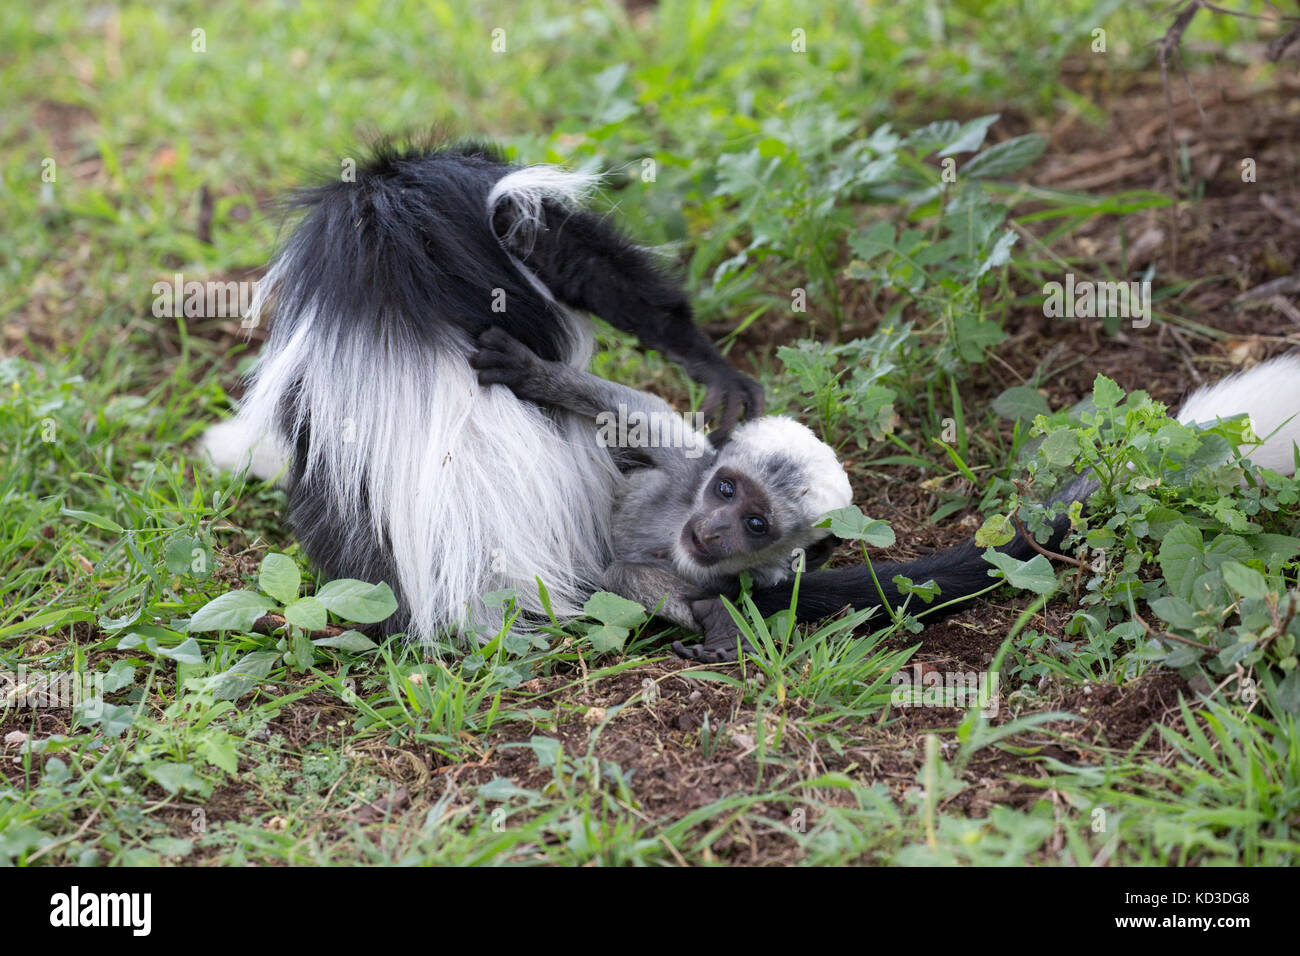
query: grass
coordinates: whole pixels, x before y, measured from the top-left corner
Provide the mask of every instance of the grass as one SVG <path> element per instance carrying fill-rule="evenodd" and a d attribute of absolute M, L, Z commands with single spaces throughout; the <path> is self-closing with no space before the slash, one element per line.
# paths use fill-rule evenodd
<path fill-rule="evenodd" d="M 1000 595 L 993 614 L 942 626 L 948 648 L 970 633 L 979 653 L 930 651 L 936 629 L 854 615 L 803 629 L 740 610 L 760 649 L 735 668 L 684 668 L 664 654 L 672 634 L 637 610 L 596 602 L 588 620 L 431 653 L 348 634 L 350 604 L 333 609 L 334 637 L 315 640 L 292 623 L 322 589 L 281 524 L 282 493 L 196 466 L 192 440 L 220 415 L 255 351 L 230 319 L 152 315 L 158 280 L 248 278 L 265 262 L 283 226 L 269 200 L 310 177 L 335 174 L 369 135 L 436 127 L 501 140 L 519 159 L 593 166 L 607 173 L 607 201 L 633 234 L 678 256 L 702 316 L 763 379 L 776 406 L 802 415 L 849 457 L 863 510 L 879 515 L 895 482 L 931 485 L 933 523 L 1004 506 L 1031 446 L 1030 417 L 998 417 L 989 384 L 1043 281 L 1084 262 L 1073 240 L 1102 222 L 1134 222 L 1171 201 L 1158 189 L 1054 190 L 1019 183 L 1043 132 L 1071 113 L 1102 133 L 1107 98 L 1080 93 L 1079 71 L 1114 90 L 1146 71 L 1164 23 L 1157 4 L 1000 0 L 904 8 L 898 4 L 665 2 L 633 14 L 617 3 L 327 4 L 10 5 L 1 10 L 0 310 L 5 316 L 0 402 L 0 672 L 90 674 L 92 687 L 78 707 L 24 706 L 17 688 L 0 682 L 0 862 L 24 864 L 528 863 L 1291 864 L 1300 850 L 1300 750 L 1288 681 L 1295 672 L 1294 637 L 1250 617 L 1156 622 L 1205 645 L 1251 628 L 1259 648 L 1221 668 L 1138 635 L 1131 611 L 1159 598 L 1159 566 L 1135 526 L 1162 502 L 1116 504 L 1131 561 L 1090 590 L 1089 625 L 1067 605 Z M 1268 617 L 1296 584 L 1296 565 L 1277 539 L 1296 530 L 1295 499 L 1284 486 L 1225 494 L 1238 506 L 1276 512 L 1266 543 L 1220 583 Z M 902 677 L 922 672 L 998 671 L 1002 708 L 907 706 Z M 596 371 L 688 401 L 699 399 L 677 370 L 606 329 Z M 939 152 L 990 115 L 979 155 L 1023 135 L 1024 160 L 944 191 Z M 196 627 L 194 615 L 222 595 L 261 588 L 292 622 L 274 633 Z M 1235 59 L 1258 25 L 1204 14 L 1187 34 L 1189 67 L 1207 69 L 1206 48 Z M 1157 283 L 1157 321 L 1197 334 L 1182 294 L 1195 284 L 1173 274 Z M 1033 387 L 1062 382 L 1070 363 L 1031 341 Z M 1228 527 L 1234 518 L 1199 485 L 1186 508 Z M 1102 60 L 1088 53 L 1092 29 L 1104 25 L 1110 45 Z M 198 235 L 205 190 L 212 203 L 211 243 Z"/>

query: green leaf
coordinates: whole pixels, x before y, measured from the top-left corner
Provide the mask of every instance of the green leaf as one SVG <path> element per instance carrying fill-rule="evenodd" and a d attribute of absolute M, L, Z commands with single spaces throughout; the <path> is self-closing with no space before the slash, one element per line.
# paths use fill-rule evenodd
<path fill-rule="evenodd" d="M 1039 452 L 1054 468 L 1063 468 L 1072 464 L 1078 456 L 1080 451 L 1079 438 L 1071 428 L 1063 427 L 1052 432 L 1046 437 L 1040 446 Z"/>
<path fill-rule="evenodd" d="M 1013 138 L 995 145 L 969 160 L 961 170 L 961 175 L 974 178 L 993 178 L 1005 176 L 1023 169 L 1037 160 L 1045 150 L 1048 144 L 1047 137 L 1032 133 Z"/>
<path fill-rule="evenodd" d="M 855 254 L 863 260 L 868 262 L 882 253 L 895 250 L 895 228 L 889 221 L 881 221 L 876 223 L 869 229 L 850 238 L 850 245 Z"/>
<path fill-rule="evenodd" d="M 1176 596 L 1190 601 L 1196 579 L 1205 569 L 1205 555 L 1200 531 L 1185 522 L 1171 528 L 1166 532 L 1158 553 L 1157 560 L 1172 593 Z"/>
<path fill-rule="evenodd" d="M 198 748 L 200 754 L 210 763 L 230 774 L 235 774 L 238 770 L 238 753 L 233 739 L 227 734 L 208 733 L 203 739 Z"/>
<path fill-rule="evenodd" d="M 1000 114 L 992 114 L 966 122 L 955 134 L 950 134 L 950 143 L 937 154 L 941 157 L 945 157 L 964 152 L 974 152 L 982 146 L 985 139 L 988 128 L 1000 118 Z"/>
<path fill-rule="evenodd" d="M 630 634 L 629 628 L 608 624 L 603 624 L 592 628 L 587 632 L 593 648 L 597 653 L 606 653 L 621 650 Z"/>
<path fill-rule="evenodd" d="M 335 648 L 352 653 L 359 653 L 370 650 L 375 649 L 378 645 L 363 634 L 355 630 L 348 630 L 339 635 L 320 638 L 311 642 L 318 647 L 324 647 Z"/>
<path fill-rule="evenodd" d="M 326 583 L 314 596 L 326 609 L 347 620 L 365 624 L 376 623 L 384 620 L 396 612 L 398 605 L 391 588 L 385 583 L 373 584 L 351 579 L 338 579 Z"/>
<path fill-rule="evenodd" d="M 175 795 L 183 791 L 201 791 L 206 789 L 206 785 L 190 764 L 171 762 L 161 762 L 145 768 L 146 775 L 155 781 L 169 793 Z"/>
<path fill-rule="evenodd" d="M 562 755 L 562 742 L 554 738 L 534 734 L 530 739 L 528 746 L 532 749 L 541 767 L 546 768 L 552 768 L 557 767 Z"/>
<path fill-rule="evenodd" d="M 275 553 L 270 553 L 265 556 L 259 571 L 259 586 L 262 591 L 286 605 L 295 600 L 298 596 L 301 584 L 301 575 L 296 563 L 286 555 Z"/>
<path fill-rule="evenodd" d="M 293 630 L 289 639 L 291 660 L 295 668 L 299 672 L 305 671 L 313 665 L 315 658 L 315 648 L 305 632 L 301 630 Z"/>
<path fill-rule="evenodd" d="M 904 596 L 914 594 L 927 604 L 931 603 L 933 599 L 941 593 L 939 586 L 932 579 L 919 584 L 915 583 L 910 579 L 900 574 L 893 577 L 892 581 L 898 589 L 900 594 Z"/>
<path fill-rule="evenodd" d="M 1272 590 L 1263 574 L 1236 561 L 1227 561 L 1222 565 L 1221 570 L 1224 581 L 1231 590 L 1242 597 L 1260 599 L 1265 598 Z"/>
<path fill-rule="evenodd" d="M 993 515 L 987 519 L 976 533 L 975 538 L 976 545 L 982 547 L 999 547 L 1011 541 L 1015 535 L 1015 527 L 1010 517 L 1006 515 Z"/>
<path fill-rule="evenodd" d="M 64 508 L 60 508 L 60 514 L 80 520 L 98 528 L 117 534 L 124 534 L 126 529 L 111 519 L 88 512 Z"/>
<path fill-rule="evenodd" d="M 247 654 L 227 670 L 211 678 L 210 688 L 216 700 L 237 700 L 253 690 L 259 681 L 266 678 L 281 656 L 280 651 L 268 650 L 260 650 Z"/>
<path fill-rule="evenodd" d="M 186 534 L 176 534 L 170 538 L 164 553 L 164 564 L 172 574 L 198 577 L 202 578 L 210 575 L 211 563 L 201 538 Z M 199 567 L 195 568 L 197 562 Z"/>
<path fill-rule="evenodd" d="M 870 519 L 856 506 L 851 505 L 845 508 L 829 511 L 815 526 L 829 528 L 832 534 L 844 540 L 860 540 L 874 547 L 885 547 L 892 546 L 896 540 L 894 532 L 888 523 L 879 519 Z"/>
<path fill-rule="evenodd" d="M 250 590 L 237 590 L 221 595 L 198 610 L 190 620 L 187 629 L 190 633 L 227 630 L 232 631 L 248 631 L 258 619 L 275 606 L 275 602 L 260 593 Z"/>
<path fill-rule="evenodd" d="M 1293 715 L 1300 715 L 1300 668 L 1289 673 L 1278 685 L 1276 695 L 1278 704 L 1281 709 Z"/>
<path fill-rule="evenodd" d="M 620 629 L 633 628 L 646 620 L 647 612 L 641 605 L 613 593 L 600 591 L 590 597 L 584 605 L 584 612 L 589 616 L 607 625 L 612 625 Z"/>
<path fill-rule="evenodd" d="M 997 323 L 979 318 L 973 315 L 964 315 L 953 321 L 958 352 L 963 360 L 974 362 L 982 361 L 986 349 L 996 346 L 1007 338 L 1007 334 Z"/>
<path fill-rule="evenodd" d="M 1002 233 L 997 240 L 987 256 L 981 259 L 979 267 L 976 273 L 976 277 L 983 275 L 991 269 L 1007 264 L 1011 259 L 1010 251 L 1017 240 L 1017 235 L 1009 230 Z"/>
<path fill-rule="evenodd" d="M 1008 583 L 1017 588 L 1028 590 L 1039 595 L 1049 595 L 1055 592 L 1057 585 L 1054 569 L 1046 557 L 1037 554 L 1027 561 L 1021 561 L 1010 555 L 999 552 L 990 548 L 984 551 L 984 557 L 1002 573 Z"/>
<path fill-rule="evenodd" d="M 1012 421 L 1031 421 L 1038 415 L 1050 415 L 1050 408 L 1046 399 L 1037 389 L 1030 386 L 1014 386 L 1002 392 L 992 403 L 993 411 L 1004 419 Z"/>
<path fill-rule="evenodd" d="M 98 726 L 103 734 L 109 737 L 119 737 L 132 725 L 135 715 L 135 706 L 119 705 L 106 702 L 97 697 L 81 701 L 76 709 L 83 723 L 89 726 Z"/>
<path fill-rule="evenodd" d="M 1115 408 L 1124 396 L 1124 392 L 1114 381 L 1099 373 L 1094 381 L 1093 392 L 1093 402 L 1097 409 Z"/>
<path fill-rule="evenodd" d="M 1176 629 L 1189 631 L 1195 629 L 1196 623 L 1195 610 L 1191 604 L 1181 598 L 1170 595 L 1166 595 L 1151 601 L 1150 606 L 1152 610 L 1159 618 L 1170 626 Z"/>
<path fill-rule="evenodd" d="M 477 788 L 477 795 L 486 800 L 501 802 L 518 797 L 533 798 L 537 796 L 536 792 L 520 787 L 510 778 L 498 776 Z"/>
<path fill-rule="evenodd" d="M 192 638 L 188 638 L 179 645 L 173 648 L 158 646 L 155 639 L 151 638 L 146 642 L 146 646 L 156 654 L 185 664 L 202 664 L 204 660 L 199 644 Z"/>
<path fill-rule="evenodd" d="M 187 857 L 193 852 L 193 841 L 172 837 L 155 837 L 149 841 L 149 847 L 164 857 Z"/>
<path fill-rule="evenodd" d="M 288 604 L 284 609 L 284 615 L 287 621 L 291 624 L 309 631 L 322 630 L 328 622 L 327 612 L 324 604 L 314 597 L 305 597 Z"/>
<path fill-rule="evenodd" d="M 123 660 L 116 660 L 110 667 L 104 677 L 104 690 L 109 693 L 118 691 L 125 687 L 130 686 L 134 681 L 136 668 L 127 661 Z"/>

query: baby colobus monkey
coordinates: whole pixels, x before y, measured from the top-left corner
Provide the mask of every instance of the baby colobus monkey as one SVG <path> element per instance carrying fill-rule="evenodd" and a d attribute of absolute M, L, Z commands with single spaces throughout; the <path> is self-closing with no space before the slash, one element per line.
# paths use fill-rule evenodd
<path fill-rule="evenodd" d="M 660 398 L 601 378 L 561 362 L 544 360 L 503 330 L 494 328 L 479 335 L 479 350 L 471 359 L 481 385 L 507 385 L 519 398 L 578 414 L 607 430 L 605 441 L 623 476 L 615 490 L 611 523 L 613 558 L 601 577 L 601 586 L 650 608 L 673 622 L 719 641 L 736 633 L 718 595 L 737 596 L 743 571 L 749 571 L 756 586 L 770 586 L 794 577 L 795 571 L 825 563 L 835 545 L 827 530 L 813 526 L 827 512 L 850 505 L 852 496 L 849 481 L 833 450 L 800 423 L 783 416 L 766 416 L 741 423 L 722 440 L 698 432 Z"/>

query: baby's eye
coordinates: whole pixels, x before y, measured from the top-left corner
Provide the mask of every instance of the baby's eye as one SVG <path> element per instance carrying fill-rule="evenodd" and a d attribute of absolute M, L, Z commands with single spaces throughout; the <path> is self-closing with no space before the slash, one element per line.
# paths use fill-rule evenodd
<path fill-rule="evenodd" d="M 762 535 L 767 533 L 768 525 L 764 519 L 756 515 L 752 515 L 745 518 L 745 525 L 750 532 L 756 535 Z"/>
<path fill-rule="evenodd" d="M 720 496 L 726 499 L 732 498 L 735 493 L 735 488 L 732 482 L 725 479 L 720 479 L 717 485 L 717 491 Z"/>

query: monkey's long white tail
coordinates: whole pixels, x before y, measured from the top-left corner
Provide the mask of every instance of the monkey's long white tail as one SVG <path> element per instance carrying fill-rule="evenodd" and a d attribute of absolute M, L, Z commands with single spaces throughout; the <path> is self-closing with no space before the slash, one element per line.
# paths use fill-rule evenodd
<path fill-rule="evenodd" d="M 1199 389 L 1184 402 L 1176 418 L 1184 424 L 1207 424 L 1241 414 L 1249 414 L 1254 432 L 1262 439 L 1261 444 L 1243 450 L 1253 464 L 1289 475 L 1295 473 L 1295 448 L 1300 441 L 1300 354 L 1287 354 Z"/>

